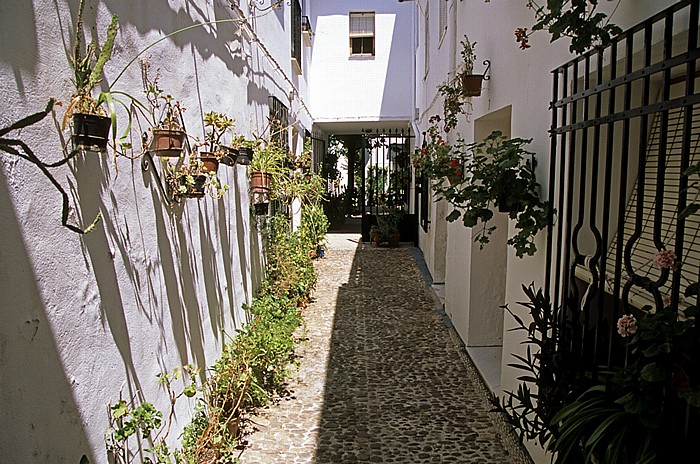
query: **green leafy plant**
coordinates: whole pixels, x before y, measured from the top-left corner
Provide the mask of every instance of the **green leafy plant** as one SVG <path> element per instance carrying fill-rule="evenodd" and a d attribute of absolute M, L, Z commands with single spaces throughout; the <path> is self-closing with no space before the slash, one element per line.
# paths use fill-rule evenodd
<path fill-rule="evenodd" d="M 473 76 L 474 68 L 474 62 L 476 58 L 475 50 L 476 42 L 471 42 L 465 34 L 464 40 L 460 42 L 462 46 L 461 54 L 462 58 L 462 63 L 459 70 L 450 82 L 443 84 L 438 87 L 438 91 L 443 98 L 444 120 L 444 129 L 446 133 L 457 126 L 459 113 L 468 114 L 468 111 L 464 109 L 464 105 L 470 105 L 466 99 L 466 97 L 479 95 L 466 90 L 464 84 L 466 76 Z"/>
<path fill-rule="evenodd" d="M 427 155 L 421 158 L 422 169 L 432 180 L 433 190 L 456 208 L 447 217 L 448 222 L 461 218 L 465 227 L 474 227 L 481 223 L 482 227 L 474 239 L 483 246 L 497 227 L 489 224 L 496 208 L 508 213 L 510 219 L 514 220 L 517 233 L 508 239 L 508 244 L 514 247 L 517 256 L 532 255 L 536 252 L 534 238 L 537 233 L 547 227 L 549 220 L 549 202 L 539 199 L 539 187 L 531 162 L 535 155 L 524 148 L 532 139 L 507 138 L 499 131 L 494 131 L 482 141 L 466 144 L 461 139 L 451 146 L 446 145 L 441 137 L 433 138 L 427 148 Z M 447 186 L 443 181 L 448 176 L 451 181 Z"/>
<path fill-rule="evenodd" d="M 92 95 L 92 91 L 99 81 L 104 67 L 111 55 L 118 28 L 118 15 L 113 15 L 106 32 L 106 37 L 101 49 L 94 40 L 83 47 L 84 37 L 82 16 L 86 0 L 81 0 L 79 4 L 73 50 L 69 60 L 73 68 L 74 74 L 73 82 L 76 90 L 66 111 L 66 118 L 75 113 L 97 114 L 103 117 L 106 113 L 101 106 L 104 102 L 109 106 L 113 124 L 116 124 L 116 117 L 110 95 L 102 92 L 96 100 Z"/>
<path fill-rule="evenodd" d="M 541 6 L 533 0 L 528 0 L 527 6 L 534 11 L 536 23 L 532 27 L 530 32 L 525 28 L 518 28 L 515 32 L 516 39 L 522 50 L 530 48 L 529 38 L 534 31 L 547 30 L 551 35 L 551 43 L 563 37 L 571 38 L 570 51 L 579 54 L 583 53 L 592 48 L 601 49 L 609 45 L 614 37 L 623 31 L 620 27 L 612 23 L 605 13 L 597 12 L 598 0 L 548 0 Z"/>
<path fill-rule="evenodd" d="M 283 172 L 284 167 L 284 163 L 287 158 L 287 152 L 281 147 L 275 143 L 270 141 L 266 142 L 262 141 L 259 143 L 255 144 L 253 157 L 249 166 L 251 172 L 260 172 L 272 174 L 274 175 Z"/>
<path fill-rule="evenodd" d="M 235 124 L 235 120 L 226 115 L 226 114 L 214 112 L 207 112 L 204 116 L 204 124 L 208 129 L 205 135 L 205 139 L 209 144 L 209 150 L 213 152 L 218 151 L 223 136 L 228 133 Z"/>
<path fill-rule="evenodd" d="M 132 437 L 136 438 L 138 448 L 142 454 L 144 463 L 173 463 L 172 457 L 178 463 L 178 452 L 172 452 L 166 441 L 175 417 L 175 405 L 182 396 L 192 398 L 197 392 L 197 375 L 199 370 L 191 365 L 176 367 L 171 373 L 165 372 L 158 375 L 160 385 L 164 387 L 168 395 L 171 407 L 168 416 L 164 419 L 162 412 L 156 409 L 152 403 L 146 402 L 127 401 L 121 398 L 109 407 L 109 417 L 110 427 L 105 436 L 105 440 L 109 456 L 118 464 L 125 464 L 133 461 L 132 456 L 133 451 L 130 447 L 130 441 Z M 188 383 L 176 394 L 173 383 L 182 378 L 186 378 Z"/>
<path fill-rule="evenodd" d="M 150 64 L 145 60 L 141 60 L 142 79 L 144 88 L 144 94 L 150 109 L 148 116 L 149 125 L 153 128 L 161 129 L 171 131 L 178 131 L 183 130 L 182 125 L 182 113 L 185 109 L 171 94 L 167 93 L 159 86 L 160 76 L 159 71 L 152 79 L 149 75 Z"/>
<path fill-rule="evenodd" d="M 176 164 L 172 164 L 165 161 L 163 162 L 168 172 L 166 179 L 171 194 L 176 198 L 184 196 L 201 196 L 206 193 L 216 200 L 220 199 L 230 187 L 226 184 L 221 182 L 216 173 L 206 171 L 203 167 L 203 162 L 196 157 L 190 156 L 186 162 L 180 162 Z"/>

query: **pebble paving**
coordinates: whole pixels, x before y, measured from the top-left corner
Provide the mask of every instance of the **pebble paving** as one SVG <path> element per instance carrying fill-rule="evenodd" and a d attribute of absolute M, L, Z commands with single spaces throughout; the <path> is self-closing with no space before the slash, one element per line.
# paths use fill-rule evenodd
<path fill-rule="evenodd" d="M 443 463 L 532 463 L 500 418 L 492 411 L 484 386 L 454 333 L 443 322 L 438 314 L 435 297 L 424 281 L 409 248 L 379 248 L 332 236 L 325 258 L 316 261 L 319 279 L 313 302 L 305 311 L 305 326 L 298 332 L 302 340 L 297 349 L 299 367 L 290 380 L 289 395 L 251 416 L 246 426 L 245 448 L 241 455 L 241 464 Z"/>

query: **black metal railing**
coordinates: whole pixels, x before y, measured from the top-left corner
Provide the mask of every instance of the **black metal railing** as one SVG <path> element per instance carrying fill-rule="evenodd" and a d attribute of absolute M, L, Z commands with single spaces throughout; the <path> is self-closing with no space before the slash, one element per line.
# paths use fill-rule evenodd
<path fill-rule="evenodd" d="M 289 150 L 288 129 L 289 122 L 288 117 L 288 108 L 277 98 L 273 96 L 269 96 L 269 128 L 270 140 L 287 151 Z"/>
<path fill-rule="evenodd" d="M 291 58 L 295 59 L 300 71 L 302 66 L 301 56 L 302 52 L 301 40 L 302 26 L 302 12 L 299 0 L 292 0 L 291 3 L 292 7 L 291 16 L 292 25 L 291 32 Z"/>
<path fill-rule="evenodd" d="M 694 198 L 688 199 L 688 178 L 681 173 L 689 166 L 700 162 L 700 95 L 697 91 L 699 79 L 696 62 L 700 57 L 698 42 L 698 1 L 683 0 L 618 36 L 610 46 L 581 55 L 553 71 L 552 119 L 549 200 L 557 212 L 548 231 L 547 251 L 546 290 L 558 315 L 566 344 L 560 348 L 569 352 L 583 369 L 595 372 L 597 366 L 622 365 L 625 361 L 624 346 L 616 332 L 616 323 L 620 315 L 695 304 L 695 297 L 683 300 L 683 290 L 700 276 L 700 220 L 698 215 L 683 218 L 678 215 Z M 654 267 L 654 257 L 662 250 L 673 251 L 682 265 L 680 273 Z"/>

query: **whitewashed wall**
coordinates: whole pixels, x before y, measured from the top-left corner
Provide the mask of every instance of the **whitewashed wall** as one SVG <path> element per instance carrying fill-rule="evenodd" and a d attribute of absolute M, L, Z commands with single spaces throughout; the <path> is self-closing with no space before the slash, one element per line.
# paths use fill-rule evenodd
<path fill-rule="evenodd" d="M 310 75 L 310 90 L 312 109 L 316 122 L 402 120 L 407 120 L 413 112 L 413 59 L 409 45 L 413 43 L 413 24 L 410 4 L 390 1 L 355 0 L 351 2 L 342 0 L 325 0 L 314 2 L 310 18 L 315 35 Z M 375 11 L 375 57 L 351 57 L 349 53 L 349 12 Z"/>
<path fill-rule="evenodd" d="M 103 219 L 92 233 L 81 237 L 60 225 L 61 197 L 33 164 L 0 152 L 0 365 L 0 463 L 77 463 L 84 453 L 95 463 L 107 462 L 103 438 L 107 428 L 107 406 L 120 397 L 138 396 L 167 411 L 166 394 L 157 384 L 157 373 L 189 362 L 206 369 L 218 358 L 222 345 L 247 318 L 240 305 L 250 301 L 262 274 L 260 240 L 250 215 L 246 167 L 221 167 L 220 175 L 231 187 L 222 200 L 187 200 L 182 207 L 167 208 L 151 174 L 142 172 L 140 161 L 90 153 L 51 171 L 71 197 L 70 223 L 86 226 L 99 211 Z M 295 74 L 290 61 L 290 7 L 284 2 L 283 8 L 256 19 L 242 40 L 240 27 L 227 23 L 192 29 L 161 42 L 146 53 L 154 69 L 161 68 L 161 86 L 184 103 L 187 131 L 202 138 L 202 113 L 209 111 L 225 112 L 237 120 L 236 131 L 250 137 L 267 125 L 268 95 L 275 95 L 288 106 L 299 130 L 311 127 L 311 117 L 301 103 L 308 105 L 307 76 Z M 36 0 L 0 3 L 0 94 L 5 102 L 0 113 L 0 127 L 43 108 L 51 96 L 67 104 L 72 93 L 71 70 L 63 48 L 70 48 L 79 1 Z M 171 0 L 167 2 L 92 0 L 87 3 L 84 19 L 87 35 L 101 40 L 112 13 L 120 16 L 120 27 L 112 60 L 106 65 L 102 88 L 106 88 L 136 53 L 164 35 L 193 23 L 235 18 L 241 13 L 222 0 Z M 55 161 L 62 157 L 54 124 L 48 118 L 32 128 L 8 135 L 24 140 L 42 160 Z M 141 74 L 137 63 L 129 67 L 115 88 L 141 97 Z M 192 404 L 183 404 L 170 437 L 174 443 L 190 416 Z"/>
<path fill-rule="evenodd" d="M 477 42 L 475 72 L 483 71 L 482 60 L 491 60 L 490 80 L 485 83 L 481 96 L 472 100 L 473 108 L 469 119 L 462 117 L 459 126 L 447 139 L 453 141 L 459 135 L 470 141 L 481 138 L 493 129 L 500 129 L 513 137 L 534 138 L 528 148 L 537 154 L 537 175 L 545 197 L 548 193 L 549 130 L 551 119 L 548 107 L 551 96 L 551 70 L 572 58 L 566 40 L 549 43 L 550 35 L 544 31 L 532 35 L 530 50 L 520 50 L 513 33 L 517 27 L 533 27 L 534 18 L 525 1 L 508 0 L 492 2 L 448 0 L 448 30 L 440 41 L 438 3 L 420 0 L 415 2 L 418 32 L 416 76 L 416 103 L 419 115 L 417 124 L 420 131 L 426 130 L 430 115 L 442 114 L 442 98 L 436 96 L 438 85 L 444 82 L 459 62 L 460 42 L 466 32 L 470 40 Z M 512 319 L 500 312 L 502 331 L 492 316 L 498 310 L 499 299 L 520 315 L 525 315 L 517 302 L 523 300 L 522 284 L 542 285 L 545 271 L 545 233 L 537 237 L 538 254 L 522 259 L 516 257 L 513 248 L 504 246 L 505 237 L 495 237 L 484 251 L 473 245 L 473 232 L 459 224 L 451 224 L 445 230 L 436 226 L 441 218 L 432 213 L 430 230 L 419 237 L 424 255 L 432 257 L 427 263 L 439 262 L 440 243 L 447 242 L 446 270 L 445 275 L 446 309 L 465 343 L 472 346 L 495 344 L 502 338 L 503 352 L 501 371 L 502 390 L 516 390 L 519 372 L 506 366 L 512 360 L 511 353 L 523 352 L 520 335 L 508 331 L 513 325 Z M 617 7 L 611 20 L 625 29 L 670 6 L 674 1 L 626 1 L 619 2 L 601 1 L 598 8 L 610 14 Z M 537 445 L 528 444 L 536 462 L 548 462 Z M 426 15 L 430 26 L 428 50 L 426 54 Z M 514 224 L 506 219 L 508 236 L 514 235 Z M 484 288 L 501 291 L 484 292 Z M 484 339 L 486 333 L 493 335 Z"/>

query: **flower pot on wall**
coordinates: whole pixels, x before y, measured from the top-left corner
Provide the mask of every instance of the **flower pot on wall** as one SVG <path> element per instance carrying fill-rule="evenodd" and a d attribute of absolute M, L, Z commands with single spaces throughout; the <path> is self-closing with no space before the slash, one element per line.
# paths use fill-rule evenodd
<path fill-rule="evenodd" d="M 267 202 L 260 202 L 262 203 L 258 203 L 254 204 L 255 214 L 259 216 L 268 214 L 269 203 Z"/>
<path fill-rule="evenodd" d="M 253 152 L 252 148 L 246 147 L 240 147 L 238 150 L 238 154 L 237 163 L 241 165 L 249 165 L 251 161 L 252 155 L 253 157 Z"/>
<path fill-rule="evenodd" d="M 177 157 L 181 156 L 186 132 L 179 130 L 153 129 L 152 134 L 153 134 L 150 151 L 156 155 L 162 157 Z"/>
<path fill-rule="evenodd" d="M 217 173 L 219 164 L 219 159 L 214 152 L 200 152 L 199 158 L 203 165 L 202 168 L 205 172 L 213 173 Z"/>
<path fill-rule="evenodd" d="M 239 155 L 239 150 L 235 148 L 229 147 L 221 147 L 222 156 L 219 161 L 220 163 L 231 167 L 235 166 L 237 159 Z"/>
<path fill-rule="evenodd" d="M 187 176 L 183 176 L 179 177 L 179 184 L 185 187 L 185 192 L 183 195 L 190 198 L 202 198 L 205 194 L 205 185 L 207 177 L 204 175 L 192 175 L 194 182 L 189 186 L 187 180 Z"/>
<path fill-rule="evenodd" d="M 272 179 L 272 175 L 270 173 L 262 172 L 252 172 L 251 175 L 252 193 L 265 195 L 268 194 Z"/>
<path fill-rule="evenodd" d="M 484 80 L 484 75 L 462 75 L 462 90 L 463 96 L 468 97 L 480 96 L 481 94 L 482 81 Z"/>
<path fill-rule="evenodd" d="M 107 117 L 90 114 L 76 113 L 73 116 L 73 126 L 72 141 L 74 146 L 86 149 L 96 147 L 101 151 L 106 150 L 111 123 L 111 119 Z"/>

